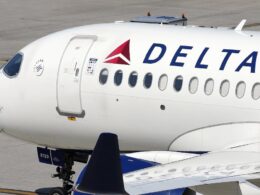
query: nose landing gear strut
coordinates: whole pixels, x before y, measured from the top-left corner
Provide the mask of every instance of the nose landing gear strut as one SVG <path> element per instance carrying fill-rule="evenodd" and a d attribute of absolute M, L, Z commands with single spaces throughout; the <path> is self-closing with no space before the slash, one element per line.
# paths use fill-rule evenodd
<path fill-rule="evenodd" d="M 58 178 L 62 180 L 63 182 L 63 187 L 61 188 L 52 188 L 54 189 L 50 190 L 49 195 L 70 195 L 73 189 L 73 182 L 72 178 L 75 173 L 72 169 L 74 164 L 74 155 L 69 153 L 64 153 L 64 164 L 63 166 L 59 166 L 56 168 L 56 172 L 58 173 L 52 175 L 53 178 Z"/>
<path fill-rule="evenodd" d="M 58 178 L 63 181 L 62 182 L 62 187 L 53 188 L 49 189 L 48 190 L 47 194 L 52 195 L 71 195 L 71 194 L 73 190 L 73 185 L 74 183 L 72 178 L 75 173 L 73 170 L 74 162 L 87 163 L 90 152 L 89 151 L 67 150 L 61 150 L 59 149 L 55 150 L 51 150 L 47 148 L 43 148 L 39 147 L 37 149 L 39 161 L 42 163 L 49 164 L 57 166 L 56 171 L 57 172 L 51 176 L 54 178 Z"/>

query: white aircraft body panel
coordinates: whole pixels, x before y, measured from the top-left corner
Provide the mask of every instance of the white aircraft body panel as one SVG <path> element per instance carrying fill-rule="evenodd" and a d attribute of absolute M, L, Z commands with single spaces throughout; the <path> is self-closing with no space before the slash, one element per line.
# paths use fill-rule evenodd
<path fill-rule="evenodd" d="M 214 133 L 216 140 L 231 137 L 235 130 L 230 131 L 230 125 L 235 123 L 238 134 L 247 131 L 246 124 L 255 126 L 252 136 L 259 137 L 260 106 L 259 101 L 252 98 L 252 87 L 260 80 L 259 60 L 256 61 L 257 66 L 253 68 L 256 53 L 259 49 L 260 36 L 258 32 L 238 32 L 227 29 L 216 29 L 193 27 L 184 27 L 148 24 L 121 23 L 84 26 L 52 34 L 34 42 L 20 51 L 23 55 L 23 61 L 19 73 L 16 77 L 10 78 L 1 70 L 0 81 L 1 97 L 0 126 L 3 131 L 18 138 L 41 145 L 56 148 L 79 149 L 92 149 L 99 134 L 103 132 L 109 132 L 117 134 L 119 138 L 121 150 L 126 151 L 155 150 L 175 150 L 173 141 L 188 133 L 218 126 L 222 128 L 221 133 Z M 97 37 L 93 45 L 93 39 L 80 40 L 80 44 L 84 43 L 82 50 L 85 54 L 79 53 L 80 70 L 77 79 L 61 73 L 66 69 L 65 61 L 73 60 L 79 56 L 70 56 L 68 44 L 73 38 L 78 37 Z M 129 40 L 129 51 L 131 58 L 125 54 L 123 49 L 113 56 L 108 57 L 114 50 Z M 242 81 L 246 83 L 246 92 L 240 99 L 236 95 L 236 85 Z M 210 78 L 214 80 L 214 87 L 210 95 L 206 95 L 204 91 L 206 81 Z M 229 81 L 228 95 L 224 97 L 220 94 L 220 85 L 225 79 Z M 180 75 L 183 79 L 182 89 L 178 92 L 173 89 L 174 79 Z M 150 72 L 153 76 L 153 81 L 150 88 L 146 89 L 143 84 L 144 76 Z M 130 87 L 128 80 L 129 76 L 135 70 L 138 75 L 136 87 Z M 218 143 L 210 142 L 203 147 L 195 147 L 195 151 L 202 150 L 207 151 L 218 147 Z M 108 72 L 107 84 L 102 85 L 99 80 L 100 73 L 105 67 Z M 121 86 L 114 85 L 114 75 L 120 69 L 123 74 Z M 185 147 L 177 147 L 177 150 L 192 151 L 195 145 L 190 142 L 185 142 Z M 164 74 L 168 76 L 160 86 L 167 84 L 166 89 L 160 90 L 158 82 L 160 77 Z M 199 146 L 203 145 L 203 133 L 198 136 L 191 137 Z M 225 49 L 239 50 L 239 53 L 232 53 L 225 65 L 224 61 L 227 56 Z M 150 61 L 156 59 L 161 54 L 162 50 L 166 51 L 156 63 L 144 63 L 147 54 Z M 40 64 L 43 68 L 41 75 L 34 69 Z M 155 44 L 161 44 L 156 48 L 148 56 L 149 50 Z M 170 65 L 177 52 L 176 62 L 184 64 Z M 76 116 L 84 110 L 84 117 Z M 68 115 L 57 112 L 57 107 Z M 189 46 L 188 48 L 180 50 L 180 46 Z M 241 136 L 235 140 L 245 139 Z M 197 78 L 194 82 L 190 83 L 193 78 Z M 188 89 L 192 86 L 192 94 Z M 230 144 L 228 139 L 225 143 Z"/>

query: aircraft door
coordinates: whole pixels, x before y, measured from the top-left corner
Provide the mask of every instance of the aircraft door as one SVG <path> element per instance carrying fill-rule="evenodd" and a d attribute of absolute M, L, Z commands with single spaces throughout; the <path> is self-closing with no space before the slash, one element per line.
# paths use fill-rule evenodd
<path fill-rule="evenodd" d="M 57 83 L 57 110 L 60 115 L 80 117 L 84 117 L 85 113 L 82 107 L 81 100 L 81 88 L 80 90 L 82 70 L 85 60 L 96 38 L 95 36 L 84 36 L 80 37 L 76 37 L 72 38 L 66 47 L 59 66 L 58 78 Z"/>

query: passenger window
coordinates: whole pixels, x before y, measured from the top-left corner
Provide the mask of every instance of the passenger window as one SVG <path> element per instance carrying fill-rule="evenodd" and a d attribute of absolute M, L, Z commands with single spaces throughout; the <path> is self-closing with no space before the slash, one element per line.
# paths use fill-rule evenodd
<path fill-rule="evenodd" d="M 177 76 L 174 81 L 174 87 L 175 91 L 179 92 L 182 88 L 183 82 L 183 77 L 181 76 Z"/>
<path fill-rule="evenodd" d="M 257 83 L 253 86 L 252 91 L 252 95 L 253 99 L 257 100 L 258 99 L 260 98 L 260 83 Z"/>
<path fill-rule="evenodd" d="M 197 77 L 193 77 L 190 81 L 189 85 L 189 89 L 190 93 L 192 93 L 193 94 L 197 92 L 199 82 Z"/>
<path fill-rule="evenodd" d="M 135 71 L 131 73 L 129 77 L 129 81 L 128 81 L 130 86 L 133 87 L 135 87 L 137 82 L 138 76 L 137 71 L 136 73 Z"/>
<path fill-rule="evenodd" d="M 220 86 L 220 93 L 222 97 L 226 97 L 228 95 L 230 86 L 230 82 L 228 80 L 224 80 L 224 82 L 223 80 Z"/>
<path fill-rule="evenodd" d="M 166 89 L 168 81 L 168 76 L 165 74 L 164 74 L 160 76 L 158 84 L 159 89 L 162 91 Z"/>
<path fill-rule="evenodd" d="M 22 63 L 23 58 L 22 54 L 19 53 L 17 54 L 5 65 L 3 70 L 6 75 L 10 77 L 14 77 L 15 76 L 19 73 L 20 67 Z"/>
<path fill-rule="evenodd" d="M 147 89 L 151 87 L 152 83 L 152 81 L 153 77 L 151 73 L 147 73 L 144 78 L 144 87 L 147 88 Z"/>
<path fill-rule="evenodd" d="M 214 80 L 212 79 L 207 79 L 205 83 L 204 91 L 206 95 L 211 95 L 213 91 L 214 87 Z"/>
<path fill-rule="evenodd" d="M 242 98 L 244 95 L 246 90 L 246 86 L 245 82 L 242 81 L 238 83 L 236 89 L 236 95 L 238 98 Z"/>
<path fill-rule="evenodd" d="M 115 74 L 114 78 L 114 82 L 116 86 L 119 86 L 122 82 L 123 76 L 123 72 L 120 70 L 118 70 Z"/>
<path fill-rule="evenodd" d="M 108 76 L 108 70 L 106 69 L 102 69 L 104 70 L 101 70 L 99 77 L 99 82 L 103 85 L 107 82 Z"/>

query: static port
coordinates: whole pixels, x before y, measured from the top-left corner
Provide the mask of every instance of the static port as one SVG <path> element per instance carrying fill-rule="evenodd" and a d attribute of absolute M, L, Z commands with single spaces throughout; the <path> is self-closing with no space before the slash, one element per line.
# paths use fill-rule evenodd
<path fill-rule="evenodd" d="M 163 110 L 165 110 L 166 106 L 165 108 L 165 105 L 160 105 L 160 109 Z"/>

